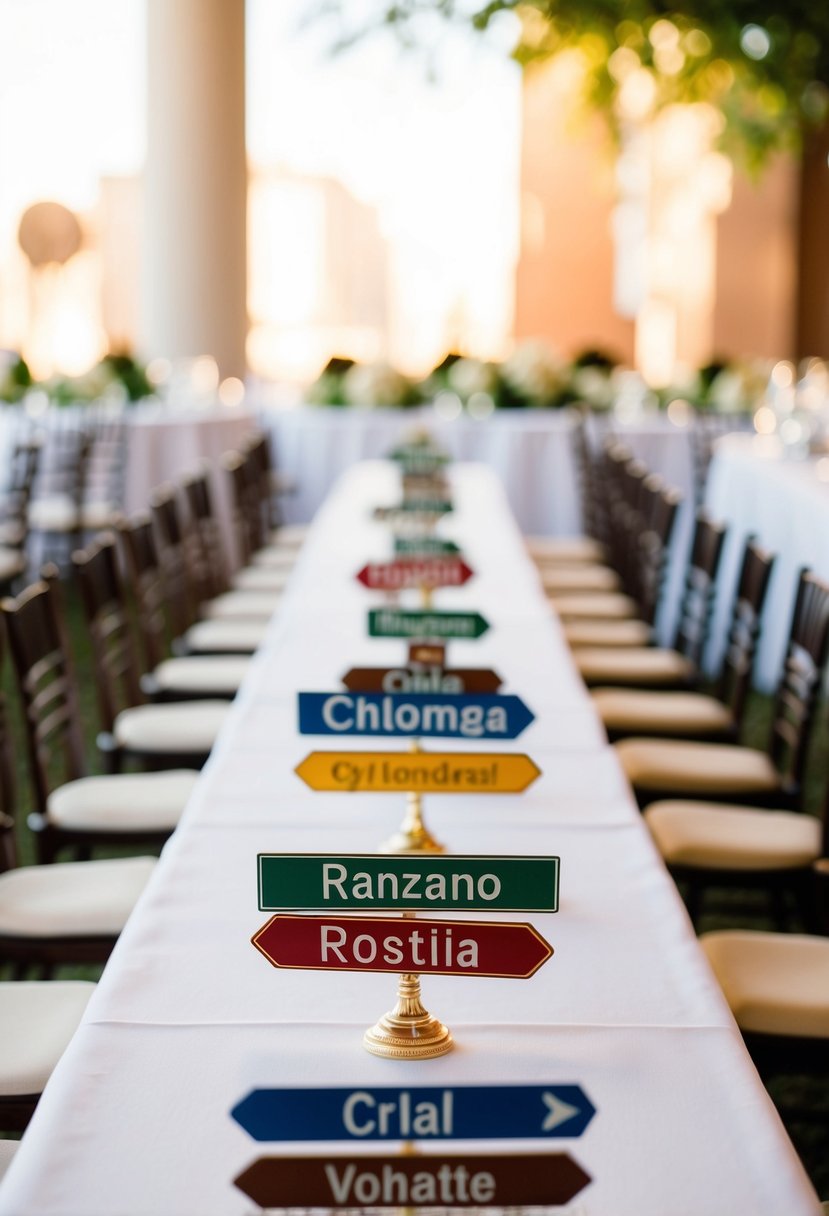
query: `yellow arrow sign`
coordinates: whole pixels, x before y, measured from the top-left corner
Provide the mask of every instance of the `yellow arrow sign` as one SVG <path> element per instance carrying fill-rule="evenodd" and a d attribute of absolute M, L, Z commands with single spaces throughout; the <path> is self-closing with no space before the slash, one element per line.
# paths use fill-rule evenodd
<path fill-rule="evenodd" d="M 362 792 L 483 793 L 514 793 L 524 791 L 541 773 L 530 757 L 523 754 L 485 754 L 418 752 L 350 752 L 312 752 L 296 767 L 295 772 L 311 788 L 318 791 Z"/>

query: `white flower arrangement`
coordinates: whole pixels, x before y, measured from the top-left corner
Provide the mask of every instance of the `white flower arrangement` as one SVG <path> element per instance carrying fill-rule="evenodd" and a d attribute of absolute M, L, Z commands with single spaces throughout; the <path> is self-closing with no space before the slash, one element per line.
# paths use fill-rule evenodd
<path fill-rule="evenodd" d="M 544 405 L 559 394 L 567 382 L 568 367 L 564 360 L 545 343 L 537 340 L 530 340 L 518 345 L 510 356 L 501 365 L 501 375 L 510 388 L 533 405 Z"/>
<path fill-rule="evenodd" d="M 477 393 L 492 395 L 496 391 L 498 380 L 498 369 L 496 364 L 471 357 L 465 357 L 459 359 L 450 366 L 447 373 L 447 380 L 450 387 L 464 402 Z"/>
<path fill-rule="evenodd" d="M 347 370 L 343 377 L 342 388 L 344 399 L 349 406 L 372 408 L 383 406 L 396 406 L 404 404 L 411 390 L 410 381 L 387 363 L 378 362 L 371 364 L 355 364 Z"/>

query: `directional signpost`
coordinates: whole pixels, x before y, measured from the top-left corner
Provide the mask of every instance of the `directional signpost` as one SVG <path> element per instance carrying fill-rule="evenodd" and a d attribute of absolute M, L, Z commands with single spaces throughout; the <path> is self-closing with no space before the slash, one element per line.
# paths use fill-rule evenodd
<path fill-rule="evenodd" d="M 295 772 L 310 788 L 318 791 L 367 792 L 383 793 L 417 791 L 421 793 L 498 794 L 522 792 L 541 775 L 541 771 L 527 755 L 516 753 L 360 752 L 312 752 L 296 767 Z"/>
<path fill-rule="evenodd" d="M 301 734 L 409 737 L 418 736 L 488 740 L 517 738 L 534 720 L 534 715 L 520 698 L 514 695 L 456 695 L 440 693 L 329 693 L 299 692 L 298 696 L 299 728 Z"/>
<path fill-rule="evenodd" d="M 418 639 L 459 639 L 474 640 L 482 636 L 489 628 L 489 624 L 479 613 L 447 612 L 424 610 L 403 610 L 391 608 L 382 608 L 369 611 L 368 617 L 369 635 L 373 637 L 388 637 Z"/>
<path fill-rule="evenodd" d="M 373 514 L 375 518 L 381 521 L 391 521 L 398 515 L 410 515 L 441 516 L 452 512 L 453 506 L 451 500 L 440 498 L 419 498 L 404 499 L 393 505 L 376 507 Z"/>
<path fill-rule="evenodd" d="M 261 1208 L 349 1208 L 356 1210 L 367 1207 L 502 1207 L 566 1204 L 592 1180 L 578 1164 L 564 1152 L 514 1155 L 477 1155 L 381 1156 L 271 1157 L 259 1159 L 235 1179 L 235 1185 Z"/>
<path fill-rule="evenodd" d="M 412 667 L 384 668 L 352 668 L 342 676 L 342 684 L 352 692 L 400 693 L 495 694 L 503 683 L 500 676 L 490 669 L 464 668 L 445 669 L 439 665 L 425 667 L 419 664 Z"/>
<path fill-rule="evenodd" d="M 265 911 L 314 910 L 318 909 L 423 911 L 434 910 L 554 912 L 558 909 L 559 859 L 555 857 L 528 856 L 386 856 L 374 854 L 266 854 L 258 854 L 258 877 L 259 909 Z"/>
<path fill-rule="evenodd" d="M 581 1136 L 597 1112 L 580 1085 L 537 1085 L 384 1086 L 360 1088 L 281 1088 L 252 1090 L 230 1113 L 249 1135 L 257 1141 L 420 1140 L 570 1138 Z"/>
<path fill-rule="evenodd" d="M 414 588 L 430 590 L 446 586 L 456 587 L 464 585 L 473 575 L 473 571 L 460 556 L 451 554 L 446 556 L 402 558 L 394 561 L 368 563 L 357 574 L 357 580 L 369 589 L 395 592 Z"/>
<path fill-rule="evenodd" d="M 395 537 L 394 542 L 395 556 L 416 558 L 456 556 L 460 555 L 459 547 L 453 542 L 432 536 L 424 537 Z"/>

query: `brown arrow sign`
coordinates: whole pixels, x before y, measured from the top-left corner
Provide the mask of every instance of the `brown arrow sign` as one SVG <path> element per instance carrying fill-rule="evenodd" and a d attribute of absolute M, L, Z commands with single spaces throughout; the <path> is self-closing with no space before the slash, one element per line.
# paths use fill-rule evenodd
<path fill-rule="evenodd" d="M 447 669 L 437 666 L 407 668 L 352 668 L 341 678 L 345 687 L 352 692 L 376 693 L 394 693 L 495 694 L 502 684 L 501 676 L 489 669 Z"/>
<path fill-rule="evenodd" d="M 591 1177 L 565 1152 L 513 1155 L 356 1156 L 308 1157 L 301 1156 L 260 1158 L 234 1180 L 235 1185 L 261 1208 L 316 1207 L 339 1208 L 449 1206 L 462 1208 L 486 1206 L 565 1205 L 589 1184 Z"/>

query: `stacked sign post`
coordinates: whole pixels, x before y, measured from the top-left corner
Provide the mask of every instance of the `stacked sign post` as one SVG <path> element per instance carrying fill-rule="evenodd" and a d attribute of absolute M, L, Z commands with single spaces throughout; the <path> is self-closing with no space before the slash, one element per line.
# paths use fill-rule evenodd
<path fill-rule="evenodd" d="M 375 855 L 259 854 L 259 909 L 275 913 L 251 940 L 274 967 L 338 971 L 398 973 L 397 1005 L 364 1034 L 364 1046 L 373 1054 L 392 1059 L 426 1059 L 444 1054 L 454 1046 L 450 1030 L 422 1006 L 420 974 L 530 979 L 553 954 L 552 946 L 527 922 L 436 919 L 416 921 L 417 911 L 558 911 L 558 857 L 384 857 Z M 317 908 L 325 911 L 323 916 L 306 915 Z M 390 911 L 403 916 L 375 915 Z"/>

